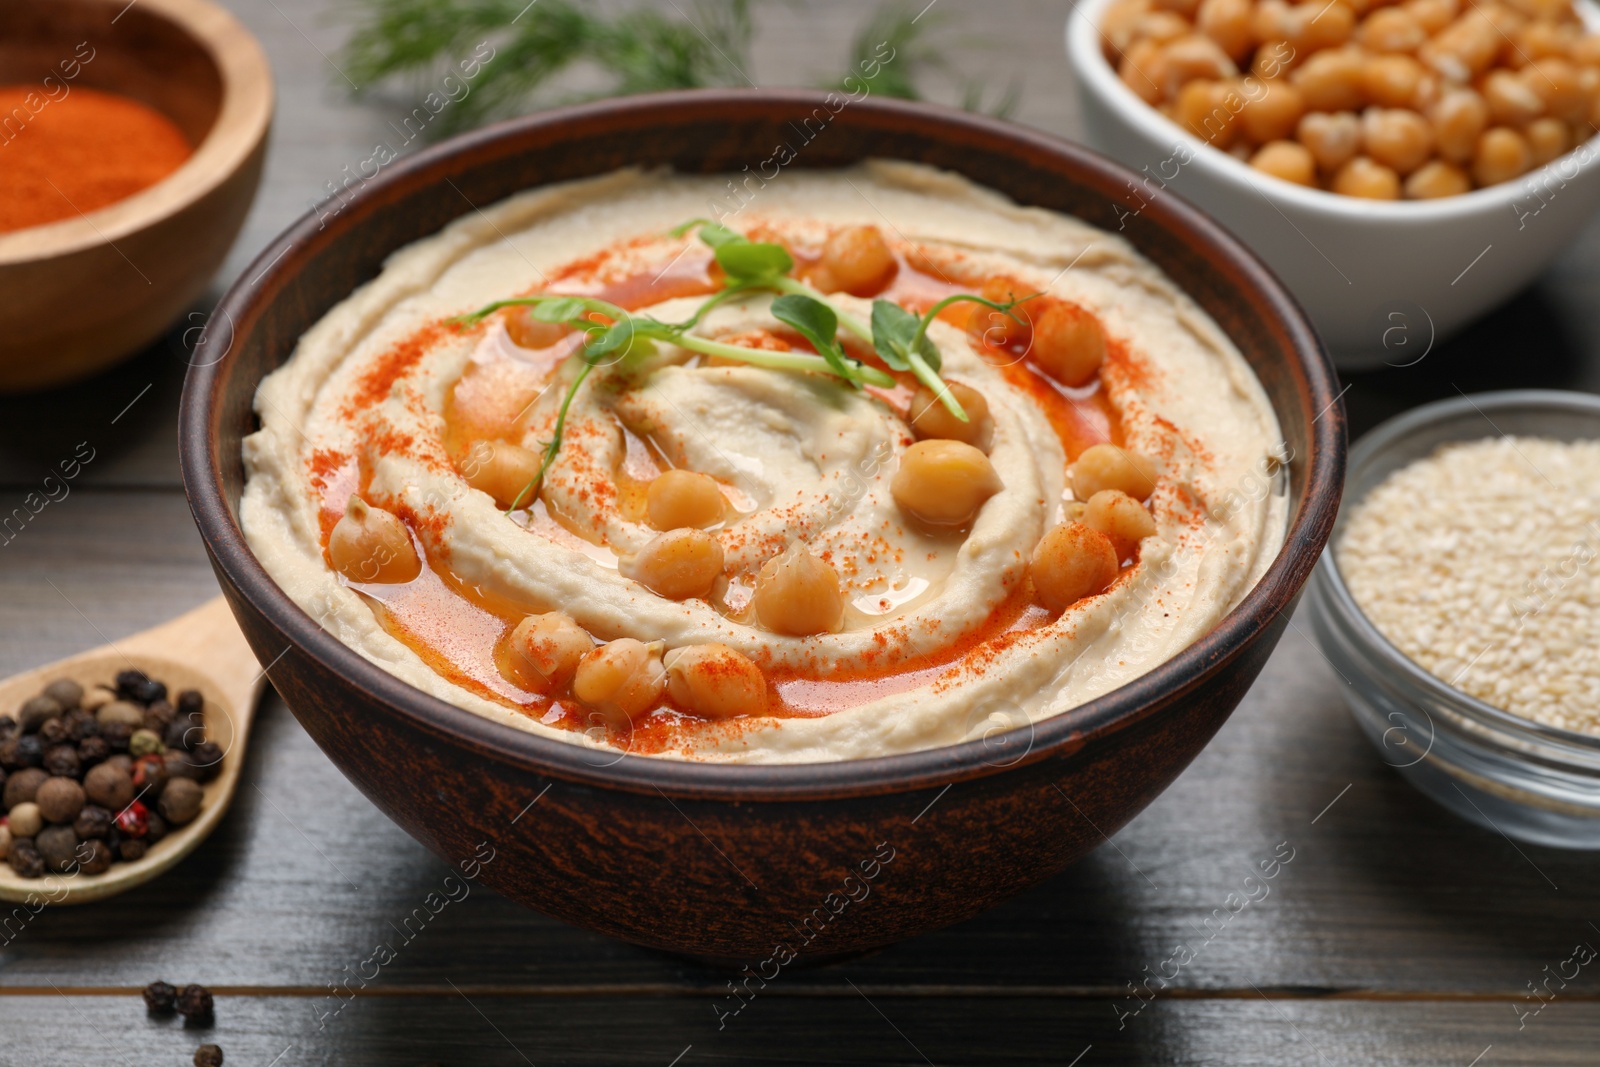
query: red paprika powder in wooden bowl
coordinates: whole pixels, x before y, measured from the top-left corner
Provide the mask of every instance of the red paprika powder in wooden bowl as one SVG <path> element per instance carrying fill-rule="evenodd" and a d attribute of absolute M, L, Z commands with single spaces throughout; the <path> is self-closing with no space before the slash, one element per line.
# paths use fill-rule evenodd
<path fill-rule="evenodd" d="M 237 236 L 258 187 L 273 101 L 270 71 L 259 45 L 230 13 L 207 0 L 8 0 L 0 6 L 0 293 L 0 393 L 36 389 L 84 378 L 150 344 L 199 299 Z"/>

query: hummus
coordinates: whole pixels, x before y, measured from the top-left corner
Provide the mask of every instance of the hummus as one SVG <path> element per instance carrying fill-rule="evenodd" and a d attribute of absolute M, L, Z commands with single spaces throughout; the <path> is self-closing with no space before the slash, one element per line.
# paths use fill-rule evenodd
<path fill-rule="evenodd" d="M 842 315 L 868 322 L 876 297 L 922 313 L 943 297 L 1007 278 L 1025 299 L 1015 310 L 1069 301 L 1102 324 L 1105 357 L 1092 381 L 1074 388 L 1048 378 L 999 313 L 972 303 L 953 304 L 928 325 L 947 381 L 963 383 L 987 400 L 984 444 L 997 486 L 968 521 L 946 526 L 916 521 L 896 498 L 895 475 L 918 438 L 908 426 L 913 378 L 863 389 L 839 377 L 726 361 L 660 341 L 599 361 L 574 391 L 583 336 L 530 320 L 522 306 L 466 324 L 459 317 L 507 297 L 557 293 L 593 294 L 661 324 L 686 321 L 723 283 L 707 244 L 678 228 L 724 196 L 730 178 L 630 170 L 514 195 L 392 255 L 379 276 L 328 312 L 256 394 L 260 429 L 245 441 L 244 533 L 270 575 L 325 628 L 364 657 L 428 693 L 505 724 L 596 749 L 715 761 L 810 762 L 881 756 L 961 742 L 1058 716 L 1152 669 L 1206 633 L 1253 587 L 1280 547 L 1286 522 L 1282 436 L 1263 390 L 1226 336 L 1189 298 L 1119 238 L 1053 212 L 1020 207 L 957 176 L 912 164 L 876 162 L 840 172 L 785 172 L 721 224 L 793 252 L 796 276 L 814 278 L 829 236 L 849 227 L 873 227 L 894 254 L 894 271 L 875 293 L 827 295 Z M 560 611 L 598 643 L 632 638 L 671 650 L 718 642 L 758 666 L 769 694 L 756 714 L 704 718 L 668 694 L 631 719 L 590 715 L 571 688 L 533 686 L 504 668 L 507 636 L 526 615 Z M 1079 454 L 1105 441 L 1148 459 L 1156 478 L 1145 504 L 1154 529 L 1114 564 L 1110 586 L 1052 611 L 1035 591 L 1029 564 L 1046 533 L 1085 510 L 1072 491 Z M 706 528 L 723 556 L 711 593 L 673 598 L 640 583 L 630 562 L 662 534 L 644 511 L 647 487 L 670 467 L 710 476 L 726 498 L 726 518 Z M 800 550 L 838 574 L 843 622 L 807 636 L 775 632 L 751 609 L 765 564 Z M 424 565 L 410 580 L 360 581 L 330 565 L 329 540 L 353 496 L 400 519 Z M 774 293 L 755 289 L 718 304 L 694 328 L 697 335 L 761 350 L 813 350 L 773 314 Z M 505 441 L 544 456 L 569 393 L 562 440 L 537 488 L 508 503 L 471 484 L 482 441 Z M 839 332 L 849 355 L 872 364 L 873 348 Z"/>

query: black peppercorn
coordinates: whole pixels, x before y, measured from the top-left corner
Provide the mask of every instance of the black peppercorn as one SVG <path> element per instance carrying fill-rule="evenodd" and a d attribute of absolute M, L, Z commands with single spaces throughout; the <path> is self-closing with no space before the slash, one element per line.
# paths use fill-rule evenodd
<path fill-rule="evenodd" d="M 76 850 L 79 843 L 78 839 L 70 826 L 50 826 L 40 831 L 35 840 L 35 846 L 48 869 L 65 873 L 76 863 Z"/>
<path fill-rule="evenodd" d="M 178 693 L 177 697 L 176 710 L 182 715 L 197 715 L 203 711 L 204 705 L 204 697 L 198 690 L 188 689 Z"/>
<path fill-rule="evenodd" d="M 58 744 L 68 739 L 70 729 L 61 716 L 46 720 L 41 726 L 38 732 L 42 742 L 48 745 Z"/>
<path fill-rule="evenodd" d="M 133 862 L 139 860 L 145 855 L 149 847 L 145 840 L 136 838 L 129 838 L 121 841 L 118 848 L 118 853 L 124 862 Z"/>
<path fill-rule="evenodd" d="M 194 1067 L 222 1067 L 224 1060 L 223 1053 L 219 1046 L 212 1044 L 206 1044 L 198 1047 L 193 1057 Z"/>
<path fill-rule="evenodd" d="M 112 751 L 125 752 L 129 746 L 129 742 L 134 731 L 134 727 L 130 723 L 113 721 L 100 724 L 101 735 Z"/>
<path fill-rule="evenodd" d="M 80 839 L 104 839 L 113 826 L 113 815 L 111 811 L 98 805 L 89 804 L 84 806 L 73 823 L 74 831 Z"/>
<path fill-rule="evenodd" d="M 180 714 L 163 730 L 163 741 L 169 750 L 185 751 L 202 742 L 205 736 L 202 718 L 197 715 Z"/>
<path fill-rule="evenodd" d="M 105 842 L 100 840 L 90 840 L 77 843 L 75 854 L 79 872 L 84 875 L 98 875 L 106 872 L 112 865 L 114 858 L 113 852 Z"/>
<path fill-rule="evenodd" d="M 17 875 L 24 878 L 39 878 L 45 873 L 45 862 L 32 840 L 24 838 L 19 838 L 12 841 L 7 857 L 10 866 Z"/>
<path fill-rule="evenodd" d="M 165 731 L 177 718 L 177 713 L 173 706 L 165 700 L 159 700 L 154 702 L 146 709 L 144 717 L 144 727 L 156 733 L 158 737 L 164 737 Z"/>
<path fill-rule="evenodd" d="M 75 746 L 69 743 L 61 743 L 52 746 L 46 750 L 42 762 L 43 769 L 52 776 L 75 778 L 79 777 L 81 762 Z"/>
<path fill-rule="evenodd" d="M 7 769 L 17 769 L 38 766 L 42 759 L 43 747 L 37 735 L 16 734 L 0 742 L 0 764 Z"/>
<path fill-rule="evenodd" d="M 123 699 L 146 705 L 166 697 L 167 693 L 165 684 L 150 679 L 141 671 L 131 669 L 119 672 L 116 677 L 116 693 Z"/>
<path fill-rule="evenodd" d="M 97 720 L 93 712 L 80 709 L 76 709 L 66 713 L 61 720 L 67 728 L 68 736 L 71 740 L 80 742 L 86 738 L 98 735 L 99 731 Z"/>
<path fill-rule="evenodd" d="M 148 845 L 153 845 L 166 836 L 169 830 L 167 822 L 156 812 L 152 811 L 147 814 L 147 831 L 143 840 Z"/>
<path fill-rule="evenodd" d="M 17 731 L 17 724 L 15 719 L 9 715 L 0 715 L 0 738 L 8 737 Z"/>
<path fill-rule="evenodd" d="M 195 984 L 191 984 L 184 987 L 178 995 L 175 1009 L 184 1017 L 186 1024 L 198 1024 L 208 1022 L 213 1018 L 214 1010 L 213 996 L 205 987 Z"/>
<path fill-rule="evenodd" d="M 205 741 L 194 747 L 189 754 L 189 760 L 196 769 L 198 780 L 202 782 L 209 782 L 218 776 L 221 772 L 224 753 L 220 745 L 211 741 Z"/>
<path fill-rule="evenodd" d="M 77 752 L 81 768 L 88 768 L 106 759 L 110 752 L 110 747 L 103 737 L 95 735 L 85 737 L 78 743 Z"/>
<path fill-rule="evenodd" d="M 152 1014 L 170 1014 L 175 1010 L 177 994 L 176 988 L 170 984 L 159 980 L 149 984 L 142 993 L 147 1009 Z"/>
<path fill-rule="evenodd" d="M 187 753 L 180 750 L 170 750 L 164 754 L 163 759 L 168 779 L 186 778 L 198 781 L 200 772 L 198 768 L 192 763 Z"/>

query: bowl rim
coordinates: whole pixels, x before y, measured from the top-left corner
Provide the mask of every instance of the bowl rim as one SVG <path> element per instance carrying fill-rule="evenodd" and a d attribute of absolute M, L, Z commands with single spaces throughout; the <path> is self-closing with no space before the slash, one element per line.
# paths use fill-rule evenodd
<path fill-rule="evenodd" d="M 1493 731 L 1492 736 L 1509 735 L 1584 755 L 1591 764 L 1600 754 L 1600 737 L 1531 720 L 1496 707 L 1436 677 L 1401 651 L 1366 614 L 1346 584 L 1336 558 L 1338 536 L 1359 498 L 1352 498 L 1336 523 L 1316 568 L 1329 603 L 1362 641 L 1366 650 L 1380 658 L 1384 667 L 1467 718 Z M 1600 395 L 1573 390 L 1519 389 L 1467 394 L 1428 403 L 1390 418 L 1366 433 L 1349 449 L 1348 472 L 1354 473 L 1418 431 L 1472 413 L 1483 416 L 1490 426 L 1485 438 L 1500 432 L 1488 415 L 1511 408 L 1540 408 L 1581 413 L 1594 418 L 1600 427 Z"/>
<path fill-rule="evenodd" d="M 997 760 L 989 739 L 857 760 L 786 764 L 720 764 L 605 752 L 504 725 L 424 693 L 364 658 L 322 628 L 279 587 L 250 550 L 223 490 L 218 397 L 225 359 L 192 364 L 187 376 L 180 408 L 180 456 L 188 502 L 215 565 L 242 598 L 305 653 L 425 733 L 540 774 L 629 792 L 742 801 L 818 800 L 913 791 L 976 778 L 1077 751 L 1085 742 L 1131 725 L 1161 704 L 1171 703 L 1229 664 L 1298 599 L 1335 521 L 1344 468 L 1344 415 L 1331 360 L 1298 304 L 1265 265 L 1230 233 L 1178 197 L 1162 197 L 1144 213 L 1187 245 L 1223 258 L 1280 328 L 1296 368 L 1308 433 L 1304 498 L 1290 516 L 1282 547 L 1260 580 L 1211 631 L 1151 671 L 1075 709 L 1002 734 L 1001 739 L 1027 740 L 1023 753 Z M 827 95 L 811 90 L 701 89 L 632 96 L 542 111 L 463 134 L 398 161 L 349 197 L 335 222 L 325 224 L 312 209 L 265 248 L 224 297 L 215 313 L 233 326 L 233 344 L 256 316 L 255 300 L 364 213 L 396 199 L 395 188 L 436 183 L 460 172 L 454 161 L 493 144 L 616 121 L 670 123 L 687 116 L 706 119 L 763 114 L 775 107 L 820 107 Z M 1046 157 L 1112 197 L 1132 173 L 1074 143 L 973 113 L 922 103 L 863 98 L 844 110 L 885 126 L 911 127 Z"/>
<path fill-rule="evenodd" d="M 210 130 L 182 166 L 151 186 L 98 209 L 54 222 L 0 234 L 0 268 L 26 265 L 107 245 L 175 215 L 215 191 L 243 166 L 266 138 L 274 108 L 274 85 L 269 64 L 259 42 L 231 12 L 211 0 L 140 0 L 141 11 L 166 21 L 197 44 L 212 59 L 221 83 L 221 103 Z M 81 5 L 128 9 L 120 0 L 70 0 Z"/>
<path fill-rule="evenodd" d="M 1577 180 L 1600 159 L 1600 132 L 1553 160 L 1512 180 L 1454 196 L 1427 200 L 1375 200 L 1346 196 L 1318 188 L 1307 188 L 1266 173 L 1194 136 L 1145 102 L 1121 81 L 1100 48 L 1099 18 L 1113 0 L 1084 0 L 1070 9 L 1065 28 L 1066 54 L 1081 86 L 1096 95 L 1148 140 L 1180 144 L 1191 153 L 1196 164 L 1218 177 L 1307 212 L 1326 215 L 1340 222 L 1380 222 L 1386 225 L 1403 220 L 1420 224 L 1454 221 L 1515 208 L 1516 202 L 1537 195 L 1529 189 L 1530 182 L 1546 192 Z M 1574 0 L 1574 4 L 1592 31 L 1600 27 L 1600 13 L 1589 0 Z M 1573 164 L 1573 174 L 1565 177 L 1556 170 L 1564 164 Z"/>

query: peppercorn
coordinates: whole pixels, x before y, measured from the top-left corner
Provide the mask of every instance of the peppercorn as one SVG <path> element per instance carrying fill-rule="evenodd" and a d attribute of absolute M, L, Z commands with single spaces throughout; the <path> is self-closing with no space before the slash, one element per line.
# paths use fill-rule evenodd
<path fill-rule="evenodd" d="M 45 864 L 33 841 L 27 838 L 17 838 L 12 841 L 7 860 L 13 870 L 18 876 L 31 879 L 41 877 L 45 871 Z"/>
<path fill-rule="evenodd" d="M 2 798 L 7 811 L 14 809 L 18 804 L 34 801 L 38 789 L 50 776 L 42 770 L 30 767 L 15 772 L 9 776 L 5 783 Z"/>
<path fill-rule="evenodd" d="M 194 765 L 189 754 L 181 749 L 169 749 L 163 758 L 168 779 L 185 778 L 199 781 L 200 769 Z"/>
<path fill-rule="evenodd" d="M 154 732 L 159 737 L 164 736 L 166 730 L 177 717 L 177 713 L 172 704 L 165 700 L 159 700 L 151 704 L 145 711 L 143 723 L 145 728 Z"/>
<path fill-rule="evenodd" d="M 170 1014 L 175 1010 L 177 994 L 176 987 L 159 980 L 149 984 L 142 993 L 148 1013 L 160 1015 Z"/>
<path fill-rule="evenodd" d="M 50 745 L 57 744 L 66 740 L 69 732 L 67 724 L 63 720 L 63 716 L 58 716 L 45 721 L 37 732 L 43 744 Z"/>
<path fill-rule="evenodd" d="M 81 768 L 88 768 L 106 759 L 110 752 L 109 746 L 103 737 L 94 735 L 85 737 L 78 743 L 77 752 Z"/>
<path fill-rule="evenodd" d="M 135 761 L 132 780 L 139 795 L 153 803 L 159 796 L 169 778 L 164 757 L 153 754 L 142 757 Z"/>
<path fill-rule="evenodd" d="M 76 863 L 76 851 L 79 841 L 70 826 L 49 826 L 39 832 L 35 839 L 35 845 L 48 869 L 60 872 L 67 872 Z"/>
<path fill-rule="evenodd" d="M 61 720 L 66 726 L 68 730 L 68 736 L 71 740 L 80 742 L 86 738 L 99 735 L 98 721 L 94 713 L 83 709 L 73 709 L 64 714 Z"/>
<path fill-rule="evenodd" d="M 224 1055 L 219 1046 L 212 1044 L 205 1044 L 198 1047 L 193 1056 L 193 1064 L 197 1067 L 222 1067 L 224 1060 Z"/>
<path fill-rule="evenodd" d="M 96 685 L 86 692 L 80 703 L 81 708 L 92 712 L 104 705 L 116 699 L 114 690 L 110 687 L 103 685 Z"/>
<path fill-rule="evenodd" d="M 17 717 L 23 733 L 31 733 L 37 731 L 47 720 L 60 715 L 64 710 L 61 704 L 51 697 L 42 694 L 33 697 L 24 702 L 18 712 Z"/>
<path fill-rule="evenodd" d="M 198 781 L 208 782 L 216 778 L 221 771 L 224 753 L 220 745 L 211 741 L 206 741 L 194 746 L 189 755 L 189 761 L 196 768 Z"/>
<path fill-rule="evenodd" d="M 214 1003 L 212 994 L 204 987 L 197 984 L 186 985 L 179 993 L 176 1002 L 176 1011 L 184 1017 L 186 1024 L 197 1024 L 211 1021 L 214 1013 Z"/>
<path fill-rule="evenodd" d="M 179 713 L 171 725 L 166 728 L 164 739 L 170 748 L 188 750 L 201 743 L 206 739 L 203 717 L 197 713 Z"/>
<path fill-rule="evenodd" d="M 116 690 L 120 698 L 146 705 L 167 696 L 166 684 L 150 679 L 144 672 L 134 669 L 120 671 L 116 677 Z"/>
<path fill-rule="evenodd" d="M 84 695 L 84 689 L 78 682 L 69 678 L 60 678 L 52 682 L 44 688 L 43 694 L 54 699 L 65 709 L 73 709 L 79 707 Z"/>
<path fill-rule="evenodd" d="M 204 709 L 204 697 L 198 690 L 188 689 L 179 692 L 177 696 L 176 710 L 182 715 L 199 715 Z"/>
<path fill-rule="evenodd" d="M 123 752 L 127 751 L 134 727 L 126 722 L 101 722 L 101 735 L 113 751 Z"/>
<path fill-rule="evenodd" d="M 43 769 L 52 776 L 71 778 L 76 779 L 80 774 L 81 762 L 75 746 L 70 743 L 54 744 L 46 750 L 42 762 Z"/>
<path fill-rule="evenodd" d="M 147 818 L 147 831 L 143 841 L 148 845 L 152 846 L 166 836 L 169 831 L 168 823 L 156 812 L 149 812 Z"/>
<path fill-rule="evenodd" d="M 136 758 L 162 752 L 165 748 L 159 735 L 153 730 L 142 728 L 132 732 L 129 743 L 129 753 Z"/>
<path fill-rule="evenodd" d="M 37 835 L 44 826 L 43 817 L 35 803 L 29 801 L 15 806 L 8 815 L 7 823 L 15 837 L 31 839 Z"/>
<path fill-rule="evenodd" d="M 140 801 L 134 800 L 115 814 L 114 819 L 115 826 L 122 836 L 132 838 L 141 838 L 146 835 L 148 828 L 148 809 Z"/>
<path fill-rule="evenodd" d="M 45 821 L 59 824 L 72 823 L 85 806 L 86 795 L 82 786 L 70 777 L 52 777 L 40 785 L 35 796 L 35 801 Z"/>
<path fill-rule="evenodd" d="M 0 860 L 4 859 L 8 856 L 12 840 L 12 833 L 8 824 L 0 821 Z"/>
<path fill-rule="evenodd" d="M 145 839 L 130 838 L 120 842 L 118 852 L 122 860 L 126 862 L 134 862 L 142 858 L 148 850 L 148 845 Z"/>
<path fill-rule="evenodd" d="M 131 777 L 133 766 L 133 759 L 125 753 L 118 753 L 108 757 L 105 762 L 110 765 L 118 769 Z"/>
<path fill-rule="evenodd" d="M 0 742 L 0 766 L 4 766 L 7 770 L 38 766 L 42 759 L 43 747 L 38 737 L 34 735 L 18 733 Z"/>
<path fill-rule="evenodd" d="M 92 768 L 85 777 L 84 786 L 89 800 L 98 805 L 113 811 L 121 811 L 134 797 L 134 788 L 131 776 L 109 760 Z"/>
<path fill-rule="evenodd" d="M 201 806 L 203 791 L 199 784 L 189 779 L 179 778 L 169 781 L 157 805 L 159 812 L 168 823 L 179 826 L 187 824 L 197 816 Z"/>
<path fill-rule="evenodd" d="M 9 737 L 17 731 L 17 724 L 15 718 L 9 715 L 0 715 L 0 738 Z"/>
<path fill-rule="evenodd" d="M 107 809 L 95 804 L 86 804 L 80 811 L 73 823 L 74 831 L 80 839 L 104 839 L 113 825 L 113 814 Z"/>
<path fill-rule="evenodd" d="M 96 875 L 105 873 L 111 866 L 114 860 L 113 852 L 103 840 L 80 841 L 75 852 L 79 873 L 86 875 Z"/>
<path fill-rule="evenodd" d="M 145 710 L 142 706 L 125 700 L 116 700 L 101 706 L 95 713 L 97 721 L 102 728 L 110 723 L 119 722 L 128 724 L 130 728 L 135 730 L 143 727 Z"/>

